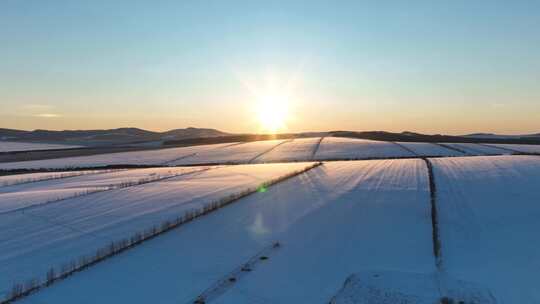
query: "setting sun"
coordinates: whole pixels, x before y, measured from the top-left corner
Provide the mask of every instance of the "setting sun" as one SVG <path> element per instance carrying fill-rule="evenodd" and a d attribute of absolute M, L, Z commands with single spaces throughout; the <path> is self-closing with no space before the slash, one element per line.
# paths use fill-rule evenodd
<path fill-rule="evenodd" d="M 286 96 L 272 95 L 262 96 L 258 101 L 257 106 L 257 113 L 259 122 L 261 127 L 263 131 L 274 133 L 281 130 L 286 128 L 286 121 L 288 113 L 288 99 Z"/>

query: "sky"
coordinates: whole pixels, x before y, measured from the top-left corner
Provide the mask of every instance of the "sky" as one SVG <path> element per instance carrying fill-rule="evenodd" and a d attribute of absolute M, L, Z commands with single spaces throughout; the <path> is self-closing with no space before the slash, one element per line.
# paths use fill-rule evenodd
<path fill-rule="evenodd" d="M 517 134 L 540 132 L 540 1 L 359 1 L 172 1 L 102 0 L 84 1 L 0 0 L 0 128 L 31 129 L 98 129 L 122 127 L 136 127 L 158 131 L 191 126 L 214 128 L 230 132 L 265 132 L 261 111 L 273 111 L 274 103 L 287 109 L 278 111 L 279 132 L 346 130 L 376 130 L 455 134 L 482 132 Z"/>

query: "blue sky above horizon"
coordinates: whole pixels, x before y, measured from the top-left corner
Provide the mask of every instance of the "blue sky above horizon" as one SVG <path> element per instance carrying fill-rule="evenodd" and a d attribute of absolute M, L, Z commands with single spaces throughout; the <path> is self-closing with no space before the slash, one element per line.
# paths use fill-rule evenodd
<path fill-rule="evenodd" d="M 253 107 L 257 95 L 268 91 L 288 94 L 290 103 L 285 131 L 350 130 L 380 130 L 459 134 L 473 132 L 521 133 L 540 132 L 540 1 L 134 1 L 67 1 L 5 0 L 0 3 L 0 127 L 28 129 L 79 129 L 125 127 L 129 126 L 160 130 L 192 126 L 216 128 L 232 132 L 257 132 L 260 128 Z"/>

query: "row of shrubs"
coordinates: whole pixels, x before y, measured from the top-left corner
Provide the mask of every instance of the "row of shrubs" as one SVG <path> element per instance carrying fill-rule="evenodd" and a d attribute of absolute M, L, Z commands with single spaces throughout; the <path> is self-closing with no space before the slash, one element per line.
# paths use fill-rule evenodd
<path fill-rule="evenodd" d="M 141 185 L 149 183 L 163 180 L 197 172 L 201 171 L 189 171 L 191 172 L 168 175 L 164 176 L 158 175 L 151 177 L 147 177 L 136 180 L 123 182 L 114 184 L 106 185 L 100 188 L 90 189 L 82 191 L 77 192 L 69 196 L 65 197 L 59 197 L 47 200 L 45 202 L 28 206 L 17 209 L 6 211 L 2 213 L 9 213 L 21 211 L 36 207 L 59 202 L 62 201 L 92 194 L 112 190 L 122 189 L 124 188 Z"/>
<path fill-rule="evenodd" d="M 10 186 L 30 183 L 51 180 L 67 178 L 71 177 L 75 177 L 83 175 L 108 173 L 118 171 L 120 170 L 118 169 L 113 170 L 109 169 L 108 170 L 90 171 L 76 171 L 64 172 L 52 175 L 41 177 L 25 177 L 24 174 L 21 178 L 16 180 L 6 181 L 0 183 L 0 186 Z"/>
<path fill-rule="evenodd" d="M 52 267 L 45 273 L 45 280 L 38 278 L 34 278 L 30 279 L 25 282 L 19 282 L 14 284 L 4 300 L 0 304 L 7 304 L 26 296 L 42 288 L 47 287 L 76 273 L 147 241 L 173 229 L 177 228 L 198 218 L 230 204 L 242 198 L 257 192 L 260 188 L 265 188 L 310 170 L 322 164 L 321 162 L 308 166 L 301 170 L 295 171 L 264 183 L 255 188 L 249 188 L 240 192 L 221 198 L 206 205 L 199 209 L 189 210 L 182 215 L 172 220 L 165 221 L 146 230 L 137 232 L 130 237 L 112 242 L 106 246 L 100 248 L 90 255 L 85 255 L 73 260 L 58 267 Z"/>

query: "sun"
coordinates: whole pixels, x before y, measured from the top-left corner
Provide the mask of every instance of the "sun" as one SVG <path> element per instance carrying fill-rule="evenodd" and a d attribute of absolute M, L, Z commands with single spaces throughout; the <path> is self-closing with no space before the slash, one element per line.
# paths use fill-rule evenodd
<path fill-rule="evenodd" d="M 275 133 L 286 128 L 286 123 L 288 112 L 288 104 L 289 102 L 287 96 L 273 95 L 266 95 L 258 98 L 257 105 L 256 109 L 258 118 L 262 130 L 266 132 Z"/>

